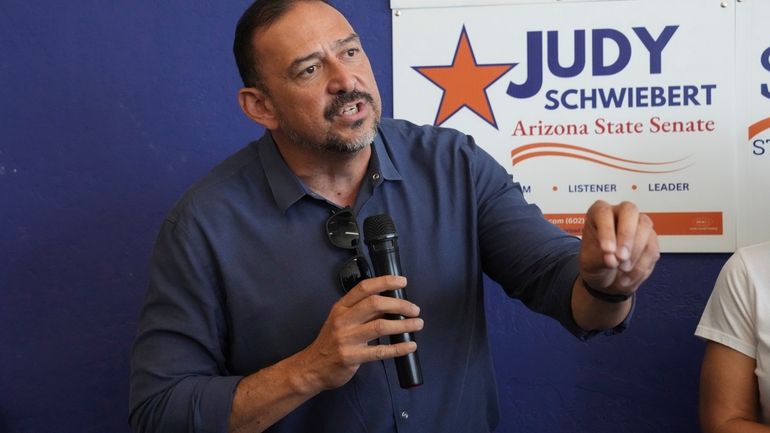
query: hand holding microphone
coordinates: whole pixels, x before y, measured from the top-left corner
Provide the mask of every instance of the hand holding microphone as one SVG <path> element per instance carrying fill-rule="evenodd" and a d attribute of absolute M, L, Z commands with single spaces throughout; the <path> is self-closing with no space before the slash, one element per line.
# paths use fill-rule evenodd
<path fill-rule="evenodd" d="M 390 275 L 403 276 L 401 269 L 396 230 L 395 225 L 389 215 L 383 214 L 369 217 L 364 221 L 364 237 L 369 249 L 369 253 L 376 276 Z M 416 351 L 400 357 L 394 358 L 401 388 L 411 388 L 421 385 L 423 381 L 420 362 Z M 391 344 L 415 341 L 414 335 L 410 333 L 401 333 L 389 336 Z M 382 295 L 406 300 L 406 288 L 383 292 Z M 386 314 L 386 318 L 393 320 L 404 320 L 405 316 L 394 314 Z"/>
<path fill-rule="evenodd" d="M 381 215 L 368 222 L 366 234 L 377 273 L 374 278 L 368 263 L 358 250 L 359 231 L 352 212 L 336 212 L 327 222 L 326 229 L 333 246 L 357 250 L 357 255 L 345 262 L 338 274 L 339 283 L 345 293 L 333 306 L 316 339 L 306 348 L 292 357 L 299 376 L 306 379 L 303 387 L 314 392 L 340 387 L 349 381 L 357 371 L 361 364 L 378 360 L 395 359 L 400 386 L 410 388 L 422 384 L 419 360 L 415 354 L 416 344 L 412 333 L 422 329 L 422 320 L 418 318 L 420 308 L 406 300 L 404 290 L 406 279 L 401 275 L 395 229 L 388 215 Z M 390 336 L 390 344 L 372 346 L 367 343 L 384 336 Z"/>

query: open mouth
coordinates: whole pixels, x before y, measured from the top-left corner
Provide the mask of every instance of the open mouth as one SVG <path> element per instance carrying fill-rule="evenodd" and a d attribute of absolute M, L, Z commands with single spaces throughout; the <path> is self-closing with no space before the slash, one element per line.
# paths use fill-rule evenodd
<path fill-rule="evenodd" d="M 357 90 L 352 92 L 339 95 L 336 98 L 324 112 L 325 117 L 328 121 L 332 121 L 336 116 L 344 119 L 351 119 L 365 115 L 367 109 L 364 104 L 373 104 L 374 100 L 370 94 Z"/>
<path fill-rule="evenodd" d="M 349 116 L 357 114 L 359 111 L 359 104 L 353 104 L 343 108 L 340 113 L 340 115 L 345 116 Z"/>

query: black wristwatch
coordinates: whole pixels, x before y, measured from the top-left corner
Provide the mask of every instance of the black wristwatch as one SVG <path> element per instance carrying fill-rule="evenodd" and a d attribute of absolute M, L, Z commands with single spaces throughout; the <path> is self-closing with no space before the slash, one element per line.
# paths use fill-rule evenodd
<path fill-rule="evenodd" d="M 587 283 L 583 279 L 583 285 L 589 294 L 596 298 L 606 302 L 613 303 L 619 303 L 623 302 L 627 300 L 633 296 L 632 294 L 619 294 L 621 293 L 612 294 L 597 290 L 593 288 Z"/>

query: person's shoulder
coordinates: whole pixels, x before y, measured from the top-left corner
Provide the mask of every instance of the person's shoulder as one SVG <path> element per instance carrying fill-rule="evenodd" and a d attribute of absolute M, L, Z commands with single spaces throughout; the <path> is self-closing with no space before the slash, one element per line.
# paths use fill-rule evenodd
<path fill-rule="evenodd" d="M 739 248 L 733 256 L 728 261 L 725 265 L 725 269 L 731 272 L 743 274 L 745 279 L 762 288 L 761 292 L 766 292 L 770 291 L 770 266 L 767 265 L 770 263 L 770 242 L 764 242 Z"/>
<path fill-rule="evenodd" d="M 738 248 L 729 258 L 723 266 L 722 272 L 734 274 L 739 273 L 745 273 L 752 268 L 765 267 L 770 260 L 770 242 L 763 242 Z"/>
<path fill-rule="evenodd" d="M 445 152 L 453 150 L 469 150 L 474 151 L 477 147 L 473 137 L 457 130 L 450 128 L 431 125 L 427 124 L 419 125 L 403 119 L 382 118 L 380 125 L 385 141 L 391 146 L 407 145 L 411 150 L 423 149 L 430 152 L 440 151 Z"/>
<path fill-rule="evenodd" d="M 769 241 L 741 247 L 737 250 L 735 255 L 739 256 L 745 260 L 752 261 L 758 260 L 767 263 L 770 261 L 770 241 Z"/>
<path fill-rule="evenodd" d="M 767 286 L 770 282 L 770 274 L 767 264 L 770 260 L 770 242 L 764 242 L 738 248 L 728 259 L 723 266 L 715 284 L 714 290 L 729 293 L 733 296 L 741 297 L 753 293 L 756 289 L 756 285 Z M 753 295 L 749 296 L 753 299 Z"/>
<path fill-rule="evenodd" d="M 250 143 L 226 158 L 216 165 L 206 174 L 190 186 L 175 203 L 166 217 L 171 220 L 177 220 L 200 212 L 201 207 L 220 206 L 221 202 L 234 199 L 248 190 L 248 180 L 256 174 L 255 165 L 258 160 L 258 155 L 254 148 L 254 143 Z"/>
<path fill-rule="evenodd" d="M 455 129 L 427 124 L 419 125 L 410 121 L 402 119 L 382 118 L 379 125 L 386 134 L 396 134 L 407 137 L 455 137 L 461 139 L 467 139 L 467 135 Z"/>

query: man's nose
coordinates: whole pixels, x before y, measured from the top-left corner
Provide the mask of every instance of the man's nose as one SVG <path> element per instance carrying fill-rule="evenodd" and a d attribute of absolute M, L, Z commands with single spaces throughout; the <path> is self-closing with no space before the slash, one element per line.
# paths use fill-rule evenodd
<path fill-rule="evenodd" d="M 328 90 L 330 94 L 347 93 L 352 92 L 356 87 L 356 81 L 355 74 L 351 71 L 349 67 L 340 63 L 336 62 L 329 66 L 331 76 L 328 85 Z"/>

